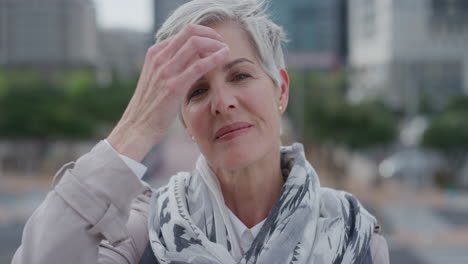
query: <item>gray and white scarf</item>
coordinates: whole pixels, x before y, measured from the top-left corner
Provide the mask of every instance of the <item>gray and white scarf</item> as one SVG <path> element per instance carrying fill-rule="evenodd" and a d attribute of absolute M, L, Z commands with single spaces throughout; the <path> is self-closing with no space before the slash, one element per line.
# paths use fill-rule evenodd
<path fill-rule="evenodd" d="M 172 177 L 168 185 L 154 192 L 150 206 L 149 231 L 150 243 L 154 254 L 160 263 L 223 263 L 227 264 L 242 263 L 313 263 L 317 264 L 342 263 L 372 263 L 370 252 L 370 239 L 377 221 L 361 205 L 354 196 L 345 192 L 320 187 L 318 176 L 310 164 L 306 161 L 302 145 L 296 143 L 291 146 L 281 148 L 281 166 L 285 180 L 280 196 L 253 242 L 249 250 L 241 255 L 241 249 L 233 242 L 234 232 L 217 178 L 208 166 L 203 155 L 198 159 L 195 170 L 190 173 L 180 173 Z"/>

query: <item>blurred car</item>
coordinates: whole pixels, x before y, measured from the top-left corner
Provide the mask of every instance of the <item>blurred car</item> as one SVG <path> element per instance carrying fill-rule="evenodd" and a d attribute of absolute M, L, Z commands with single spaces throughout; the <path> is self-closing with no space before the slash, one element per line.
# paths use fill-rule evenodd
<path fill-rule="evenodd" d="M 416 187 L 430 187 L 434 186 L 434 182 L 436 175 L 444 171 L 446 167 L 446 162 L 439 154 L 426 150 L 418 148 L 411 148 L 398 151 L 394 153 L 382 161 L 378 166 L 379 174 L 385 178 L 393 178 L 401 180 L 404 183 Z"/>

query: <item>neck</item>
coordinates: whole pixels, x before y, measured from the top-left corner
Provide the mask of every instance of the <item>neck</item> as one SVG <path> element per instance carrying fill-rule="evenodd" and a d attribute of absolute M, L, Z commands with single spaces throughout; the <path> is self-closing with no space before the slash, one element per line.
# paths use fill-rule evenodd
<path fill-rule="evenodd" d="M 220 183 L 225 202 L 229 209 L 249 228 L 251 228 L 265 219 L 279 197 L 284 181 L 281 173 L 280 162 L 280 153 L 278 148 L 276 151 L 272 151 L 260 160 L 244 168 L 236 170 L 225 170 L 217 168 L 213 169 Z"/>

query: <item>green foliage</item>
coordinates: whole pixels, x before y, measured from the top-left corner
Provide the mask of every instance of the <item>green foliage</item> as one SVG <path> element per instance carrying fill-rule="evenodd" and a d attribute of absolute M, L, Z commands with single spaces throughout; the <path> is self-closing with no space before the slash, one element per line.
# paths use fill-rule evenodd
<path fill-rule="evenodd" d="M 115 123 L 119 119 L 133 92 L 135 85 L 134 81 L 125 82 L 116 80 L 107 85 L 98 85 L 92 73 L 85 71 L 77 71 L 64 73 L 54 80 L 44 78 L 33 72 L 22 70 L 0 72 L 0 137 L 21 138 L 86 138 L 99 136 L 99 128 L 106 124 Z"/>
<path fill-rule="evenodd" d="M 319 105 L 312 105 L 308 110 L 307 121 L 308 125 L 306 128 L 307 134 L 319 140 L 330 141 L 353 148 L 364 148 L 391 142 L 394 138 L 396 134 L 396 120 L 390 112 L 380 105 L 373 103 L 366 103 L 354 105 L 344 103 L 333 107 L 329 107 L 325 104 Z"/>
<path fill-rule="evenodd" d="M 448 173 L 441 175 L 443 185 L 444 186 L 456 184 L 456 182 L 453 176 L 458 174 L 463 165 L 466 161 L 466 156 L 468 149 L 468 97 L 457 97 L 451 102 L 439 113 L 434 115 L 431 119 L 428 127 L 423 135 L 421 144 L 428 148 L 443 152 L 446 157 L 449 164 Z M 436 180 L 441 180 L 441 179 L 436 178 Z"/>
<path fill-rule="evenodd" d="M 1 136 L 12 137 L 36 137 L 40 138 L 49 137 L 73 137 L 90 136 L 92 133 L 92 125 L 91 121 L 74 114 L 79 112 L 68 103 L 70 99 L 66 97 L 63 91 L 47 87 L 43 87 L 43 89 L 29 89 L 9 90 L 6 96 L 2 98 L 1 102 L 0 129 Z"/>
<path fill-rule="evenodd" d="M 345 145 L 352 148 L 366 148 L 376 145 L 385 144 L 393 141 L 397 132 L 397 121 L 395 117 L 384 105 L 372 102 L 353 105 L 348 103 L 345 97 L 346 75 L 342 72 L 314 72 L 306 74 L 295 72 L 291 74 L 291 87 L 301 87 L 305 87 L 304 99 L 305 138 L 306 142 L 332 142 L 338 144 Z M 293 97 L 292 104 L 294 108 L 295 103 Z M 296 88 L 291 93 L 298 92 Z"/>
<path fill-rule="evenodd" d="M 5 74 L 0 72 L 0 98 L 1 98 L 6 94 L 8 89 L 8 85 L 7 78 Z"/>
<path fill-rule="evenodd" d="M 451 102 L 449 102 L 445 110 L 446 111 L 461 111 L 465 112 L 468 111 L 468 96 L 458 96 L 454 98 L 453 99 Z"/>
<path fill-rule="evenodd" d="M 450 103 L 447 106 L 443 111 L 435 115 L 431 120 L 428 128 L 423 135 L 422 143 L 424 146 L 447 152 L 460 151 L 468 149 L 468 97 L 457 97 Z"/>

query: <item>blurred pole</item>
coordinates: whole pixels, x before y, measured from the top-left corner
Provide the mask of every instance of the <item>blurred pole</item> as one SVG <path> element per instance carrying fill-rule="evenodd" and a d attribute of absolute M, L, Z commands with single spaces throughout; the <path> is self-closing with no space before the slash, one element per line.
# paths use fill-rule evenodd
<path fill-rule="evenodd" d="M 294 114 L 296 135 L 296 141 L 299 142 L 304 143 L 304 131 L 305 127 L 304 116 L 305 118 L 304 111 L 305 113 L 304 104 L 304 98 L 305 94 L 304 92 L 307 81 L 306 76 L 307 70 L 304 68 L 302 72 L 300 70 L 302 84 L 299 85 L 299 87 L 295 88 L 295 92 L 293 98 L 294 98 L 293 103 Z"/>

